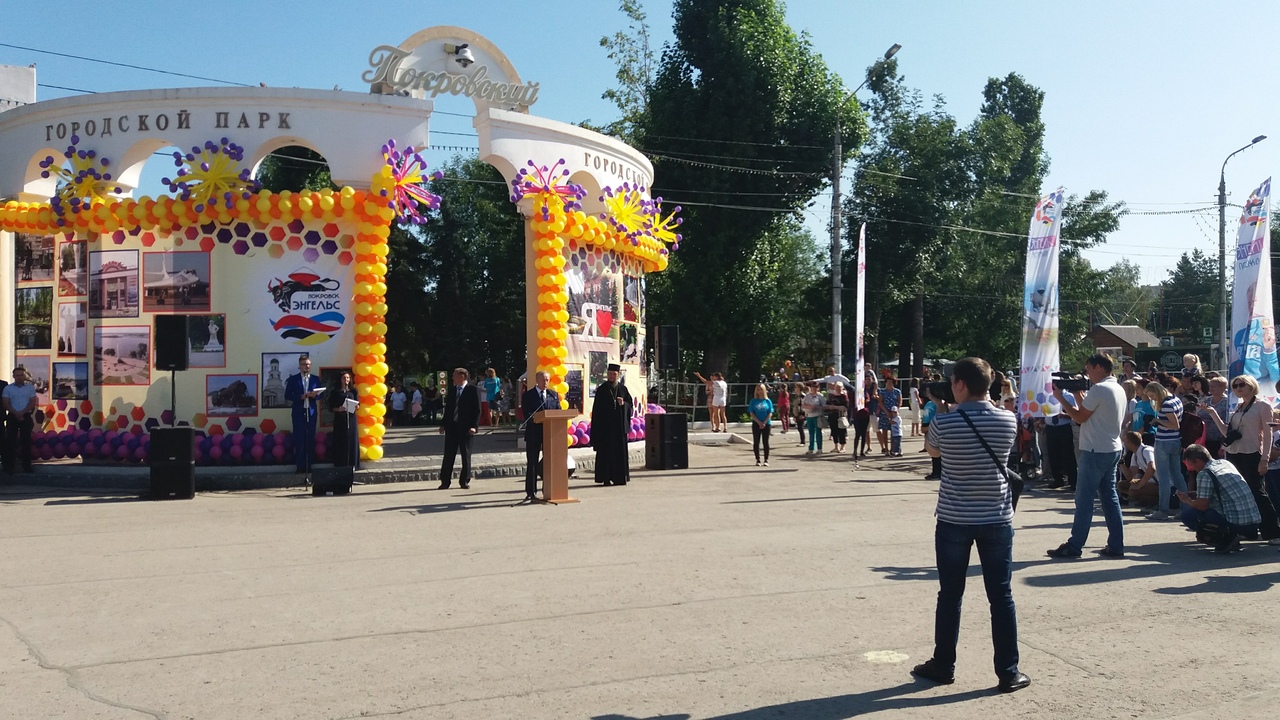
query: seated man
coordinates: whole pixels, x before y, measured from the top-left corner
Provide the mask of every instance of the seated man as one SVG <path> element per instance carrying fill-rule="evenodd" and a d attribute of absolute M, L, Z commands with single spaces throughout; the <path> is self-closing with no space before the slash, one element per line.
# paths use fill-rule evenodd
<path fill-rule="evenodd" d="M 1158 502 L 1158 486 L 1155 476 L 1154 448 L 1143 443 L 1140 433 L 1129 431 L 1122 434 L 1122 441 L 1127 452 L 1131 454 L 1130 462 L 1120 468 L 1122 478 L 1117 487 L 1118 493 L 1127 505 L 1149 506 L 1154 507 Z"/>
<path fill-rule="evenodd" d="M 1261 522 L 1261 516 L 1250 489 L 1236 468 L 1229 461 L 1212 459 L 1205 446 L 1193 444 L 1184 451 L 1183 458 L 1187 468 L 1196 474 L 1197 481 L 1195 494 L 1178 491 L 1177 495 L 1183 506 L 1182 519 L 1186 526 L 1197 532 L 1197 538 L 1214 545 L 1216 552 L 1225 554 L 1240 549 L 1240 534 L 1255 534 Z M 1222 531 L 1211 537 L 1207 526 L 1218 526 Z"/>

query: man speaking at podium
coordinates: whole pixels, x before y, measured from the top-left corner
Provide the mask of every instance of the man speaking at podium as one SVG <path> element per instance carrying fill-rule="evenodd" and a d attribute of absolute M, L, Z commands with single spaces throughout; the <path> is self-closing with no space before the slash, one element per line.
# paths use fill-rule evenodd
<path fill-rule="evenodd" d="M 541 410 L 549 409 L 556 410 L 560 409 L 560 399 L 556 393 L 548 388 L 549 374 L 544 371 L 538 371 L 535 376 L 535 387 L 526 391 L 521 399 L 521 406 L 525 427 L 524 434 L 526 445 L 526 472 L 525 483 L 526 501 L 536 501 L 537 481 L 539 466 L 539 456 L 542 449 L 543 430 L 542 425 L 534 420 L 534 415 Z"/>

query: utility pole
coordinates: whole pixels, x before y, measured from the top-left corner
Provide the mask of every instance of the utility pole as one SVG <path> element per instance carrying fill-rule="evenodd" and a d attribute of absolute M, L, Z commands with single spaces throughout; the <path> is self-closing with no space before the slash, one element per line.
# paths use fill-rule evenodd
<path fill-rule="evenodd" d="M 1266 139 L 1266 135 L 1259 135 L 1248 144 L 1231 153 L 1224 161 L 1221 167 L 1218 200 L 1220 221 L 1219 236 L 1219 265 L 1218 270 L 1219 292 L 1219 326 L 1218 339 L 1220 368 L 1229 374 L 1228 331 L 1229 326 L 1228 317 L 1226 278 L 1226 198 L 1225 167 L 1232 157 Z"/>
<path fill-rule="evenodd" d="M 832 349 L 833 363 L 836 373 L 843 373 L 842 304 L 843 283 L 842 278 L 842 250 L 841 223 L 842 219 L 841 200 L 841 178 L 843 167 L 841 126 L 837 117 L 833 143 L 834 147 L 832 175 L 831 228 L 830 246 L 832 281 Z M 902 46 L 895 43 L 885 52 L 881 61 L 877 61 L 877 65 L 892 58 Z M 860 85 L 844 99 L 842 105 L 855 97 L 857 92 L 865 86 L 868 80 L 864 80 Z M 855 372 L 860 374 L 863 369 L 857 368 Z"/>

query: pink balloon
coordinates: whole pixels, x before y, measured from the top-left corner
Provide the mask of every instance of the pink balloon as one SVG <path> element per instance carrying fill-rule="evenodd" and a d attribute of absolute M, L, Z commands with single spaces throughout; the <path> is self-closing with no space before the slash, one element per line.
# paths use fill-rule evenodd
<path fill-rule="evenodd" d="M 251 450 L 250 455 L 255 462 L 261 462 L 265 454 L 265 452 L 259 441 Z"/>
<path fill-rule="evenodd" d="M 277 444 L 272 448 L 271 453 L 272 457 L 277 461 L 281 461 L 285 456 L 285 449 L 283 445 Z"/>
<path fill-rule="evenodd" d="M 213 460 L 218 460 L 222 457 L 223 453 L 222 448 L 218 445 L 213 445 L 209 451 L 209 457 Z"/>
<path fill-rule="evenodd" d="M 243 450 L 241 446 L 237 444 L 233 444 L 229 451 L 230 456 L 233 460 L 238 461 L 242 458 L 243 454 Z"/>
<path fill-rule="evenodd" d="M 39 457 L 44 460 L 49 460 L 53 458 L 53 449 L 46 444 L 39 452 Z"/>

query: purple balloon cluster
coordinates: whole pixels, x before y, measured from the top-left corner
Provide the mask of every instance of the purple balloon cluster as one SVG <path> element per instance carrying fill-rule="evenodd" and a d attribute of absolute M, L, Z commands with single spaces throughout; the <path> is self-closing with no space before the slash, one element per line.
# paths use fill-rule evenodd
<path fill-rule="evenodd" d="M 32 433 L 33 456 L 41 460 L 49 460 L 79 457 L 85 460 L 142 464 L 148 460 L 150 436 L 142 432 L 95 429 L 90 430 L 38 431 Z M 194 452 L 197 465 L 268 465 L 294 463 L 293 436 L 290 432 L 263 433 L 249 428 L 237 434 L 210 435 L 197 430 Z M 331 438 L 327 433 L 317 432 L 313 458 L 321 462 L 328 457 Z"/>
<path fill-rule="evenodd" d="M 120 187 L 110 187 L 113 176 L 107 169 L 111 163 L 106 157 L 98 158 L 95 150 L 77 149 L 80 139 L 78 135 L 72 135 L 70 144 L 62 154 L 64 159 L 71 161 L 70 170 L 50 154 L 39 163 L 42 178 L 58 177 L 64 183 L 49 201 L 59 226 L 65 226 L 65 216 L 69 213 L 75 213 L 90 206 L 93 198 L 103 196 L 107 191 L 122 192 Z"/>
<path fill-rule="evenodd" d="M 237 164 L 243 161 L 244 148 L 224 137 L 217 143 L 206 141 L 203 147 L 193 146 L 187 154 L 176 150 L 173 154 L 175 166 L 179 168 L 175 177 L 160 180 L 180 199 L 186 201 L 191 199 L 193 191 L 206 183 L 210 186 L 207 193 L 197 193 L 197 195 L 207 194 L 209 204 L 217 208 L 221 203 L 230 210 L 238 199 L 248 199 L 262 187 L 252 176 L 249 168 L 242 168 L 238 174 L 231 174 L 234 164 L 222 165 L 217 162 L 216 157 L 222 154 L 231 163 Z M 204 204 L 196 204 L 193 209 L 198 213 L 204 210 Z"/>
<path fill-rule="evenodd" d="M 574 441 L 572 447 L 582 447 L 589 446 L 591 442 L 591 423 L 588 419 L 569 424 L 569 437 Z M 628 441 L 638 441 L 645 439 L 645 421 L 643 417 L 633 417 L 630 421 L 628 433 Z M 655 407 L 650 404 L 650 408 Z"/>
<path fill-rule="evenodd" d="M 520 169 L 511 183 L 512 187 L 511 201 L 516 204 L 526 196 L 537 196 L 545 194 L 557 195 L 563 200 L 566 211 L 582 210 L 580 202 L 587 194 L 583 186 L 566 180 L 571 174 L 567 168 L 561 170 L 561 166 L 566 165 L 566 160 L 561 157 L 553 167 L 537 166 L 532 159 L 526 162 L 528 167 Z M 550 220 L 550 207 L 544 202 L 542 209 L 543 220 Z"/>

